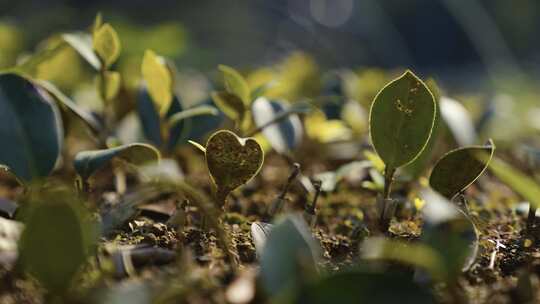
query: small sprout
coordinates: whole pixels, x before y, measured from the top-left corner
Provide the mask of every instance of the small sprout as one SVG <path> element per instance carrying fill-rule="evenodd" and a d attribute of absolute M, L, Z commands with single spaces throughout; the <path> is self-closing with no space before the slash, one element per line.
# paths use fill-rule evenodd
<path fill-rule="evenodd" d="M 251 96 L 250 98 L 251 93 L 250 89 L 246 81 L 239 72 L 231 67 L 224 65 L 219 65 L 218 68 L 223 74 L 224 78 L 224 82 L 226 91 L 237 96 L 246 106 L 249 106 L 251 102 Z"/>
<path fill-rule="evenodd" d="M 210 136 L 206 145 L 205 154 L 207 166 L 212 179 L 216 187 L 216 199 L 219 205 L 223 207 L 226 201 L 226 198 L 231 191 L 246 183 L 256 175 L 262 166 L 264 158 L 264 154 L 262 148 L 256 140 L 252 138 L 240 138 L 232 132 L 226 130 L 222 130 L 216 132 Z"/>
<path fill-rule="evenodd" d="M 144 81 L 145 80 L 148 91 L 160 116 L 163 117 L 167 112 L 171 105 L 173 98 L 172 88 L 173 82 L 171 73 L 163 57 L 159 56 L 151 50 L 146 50 L 142 61 L 141 70 Z"/>
<path fill-rule="evenodd" d="M 145 144 L 136 143 L 108 149 L 78 152 L 74 160 L 74 166 L 77 173 L 81 178 L 83 183 L 82 189 L 86 191 L 87 189 L 87 179 L 91 176 L 100 168 L 108 163 L 114 158 L 118 158 L 135 165 L 142 165 L 151 162 L 160 160 L 160 152 L 152 146 Z"/>
<path fill-rule="evenodd" d="M 93 48 L 103 64 L 107 68 L 111 66 L 118 58 L 120 54 L 121 50 L 120 39 L 119 41 L 118 35 L 114 29 L 109 23 L 105 23 L 93 32 Z"/>
<path fill-rule="evenodd" d="M 495 151 L 495 147 L 491 139 L 488 144 L 483 146 L 471 146 L 457 149 L 449 152 L 442 157 L 436 164 L 431 174 L 429 182 L 431 187 L 451 201 L 457 194 L 462 192 L 480 176 L 488 166 L 491 159 Z M 485 154 L 486 161 L 481 160 L 482 154 Z"/>
<path fill-rule="evenodd" d="M 28 80 L 15 74 L 1 74 L 0 79 L 0 138 L 2 138 L 2 147 L 0 151 L 0 163 L 8 166 L 13 173 L 23 181 L 27 182 L 32 179 L 44 177 L 50 174 L 60 154 L 63 138 L 63 132 L 61 126 L 61 118 L 52 98 L 47 92 Z"/>
<path fill-rule="evenodd" d="M 370 116 L 370 133 L 373 146 L 385 165 L 385 181 L 383 195 L 383 202 L 380 221 L 381 230 L 388 231 L 389 219 L 384 215 L 386 210 L 386 202 L 390 197 L 391 184 L 396 169 L 412 162 L 419 156 L 429 141 L 435 121 L 436 107 L 434 96 L 425 84 L 415 75 L 410 70 L 405 73 L 385 86 L 376 96 L 371 107 Z"/>

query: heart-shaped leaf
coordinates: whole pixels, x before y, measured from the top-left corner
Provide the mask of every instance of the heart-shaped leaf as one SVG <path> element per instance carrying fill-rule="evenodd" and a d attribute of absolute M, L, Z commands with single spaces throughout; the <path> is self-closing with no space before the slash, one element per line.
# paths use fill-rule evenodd
<path fill-rule="evenodd" d="M 385 86 L 376 96 L 372 105 L 370 115 L 370 134 L 375 149 L 388 168 L 394 169 L 412 162 L 422 151 L 430 138 L 434 123 L 436 110 L 434 97 L 425 84 L 415 75 L 410 70 L 405 73 Z"/>
<path fill-rule="evenodd" d="M 212 178 L 218 189 L 218 193 L 225 196 L 233 190 L 241 185 L 246 183 L 257 174 L 263 164 L 264 156 L 263 150 L 257 141 L 252 138 L 240 138 L 232 132 L 225 130 L 220 130 L 213 134 L 208 140 L 205 153 L 207 165 Z"/>
<path fill-rule="evenodd" d="M 257 127 L 263 127 L 262 132 L 273 148 L 279 153 L 283 154 L 288 152 L 295 148 L 299 143 L 303 134 L 302 124 L 297 114 L 289 114 L 279 121 L 270 125 L 267 125 L 271 122 L 278 119 L 287 112 L 289 108 L 286 104 L 275 101 L 270 101 L 264 97 L 259 97 L 253 102 L 252 109 L 253 118 Z"/>
<path fill-rule="evenodd" d="M 26 227 L 19 242 L 20 252 L 20 260 L 25 270 L 35 276 L 48 291 L 54 294 L 60 295 L 69 287 L 72 279 L 80 268 L 85 262 L 96 240 L 96 232 L 88 214 L 82 207 L 82 202 L 78 201 L 77 196 L 72 192 L 62 188 L 50 188 L 46 190 L 31 191 L 24 203 L 26 209 L 22 217 Z"/>
<path fill-rule="evenodd" d="M 92 38 L 90 34 L 80 32 L 78 33 L 71 33 L 63 34 L 62 38 L 74 49 L 97 71 L 101 70 L 102 65 L 100 60 L 94 51 L 92 44 Z"/>
<path fill-rule="evenodd" d="M 106 23 L 99 27 L 93 34 L 93 48 L 99 57 L 106 67 L 110 66 L 116 61 L 120 54 L 121 48 L 120 41 L 116 32 L 110 24 Z"/>
<path fill-rule="evenodd" d="M 141 165 L 155 161 L 159 161 L 160 155 L 159 151 L 152 146 L 146 144 L 136 143 L 134 144 L 125 145 L 109 149 L 86 151 L 77 153 L 74 160 L 74 167 L 79 176 L 85 180 L 89 178 L 94 172 L 109 162 L 114 158 L 119 158 L 132 164 L 137 165 Z"/>
<path fill-rule="evenodd" d="M 451 199 L 470 185 L 482 174 L 489 164 L 489 160 L 493 155 L 495 147 L 491 139 L 488 144 L 484 146 L 471 146 L 456 149 L 445 154 L 436 164 L 430 176 L 430 186 L 435 190 L 447 198 Z M 482 161 L 479 157 L 480 153 L 485 153 L 489 158 L 487 162 Z"/>
<path fill-rule="evenodd" d="M 226 91 L 237 96 L 247 107 L 251 103 L 250 94 L 250 89 L 246 81 L 239 72 L 231 67 L 224 65 L 219 65 L 218 69 L 223 73 L 225 86 Z"/>
<path fill-rule="evenodd" d="M 2 147 L 0 151 L 0 163 L 6 165 L 20 178 L 25 181 L 35 178 L 47 176 L 52 170 L 60 154 L 63 135 L 58 111 L 47 92 L 41 89 L 23 77 L 13 74 L 1 74 L 0 79 L 0 138 L 2 138 Z"/>
<path fill-rule="evenodd" d="M 160 116 L 164 116 L 169 108 L 173 98 L 172 89 L 173 82 L 170 70 L 169 70 L 163 57 L 157 55 L 151 50 L 146 50 L 143 59 L 141 69 L 143 78 L 145 81 L 150 95 L 153 101 Z"/>

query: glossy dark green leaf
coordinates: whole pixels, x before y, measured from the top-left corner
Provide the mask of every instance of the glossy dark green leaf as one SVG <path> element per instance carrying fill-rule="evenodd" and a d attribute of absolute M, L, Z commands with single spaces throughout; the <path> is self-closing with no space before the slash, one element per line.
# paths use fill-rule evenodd
<path fill-rule="evenodd" d="M 80 267 L 85 263 L 96 241 L 94 226 L 89 220 L 90 216 L 86 213 L 76 195 L 68 190 L 59 188 L 50 188 L 46 190 L 32 190 L 24 202 L 26 209 L 23 219 L 26 226 L 19 243 L 20 251 L 20 260 L 24 270 L 31 274 L 50 292 L 54 294 L 61 294 L 66 291 Z"/>
<path fill-rule="evenodd" d="M 159 151 L 152 146 L 146 144 L 137 143 L 131 144 L 108 149 L 87 151 L 80 152 L 75 156 L 74 163 L 75 170 L 83 179 L 87 179 L 97 170 L 108 163 L 114 158 L 118 158 L 135 165 L 142 165 L 151 162 L 159 161 L 160 157 Z"/>
<path fill-rule="evenodd" d="M 291 215 L 280 220 L 275 224 L 270 233 L 265 244 L 261 258 L 261 277 L 263 286 L 268 293 L 273 296 L 278 296 L 288 292 L 313 277 L 316 273 L 316 264 L 320 257 L 320 248 L 312 236 L 306 223 L 300 216 Z"/>
<path fill-rule="evenodd" d="M 484 153 L 491 158 L 496 148 L 491 140 L 486 146 L 472 146 L 460 148 L 449 152 L 442 157 L 436 164 L 430 176 L 430 184 L 432 188 L 447 198 L 450 199 L 473 183 L 484 171 L 490 162 L 485 163 L 478 157 L 479 153 Z"/>
<path fill-rule="evenodd" d="M 2 149 L 0 149 L 0 163 L 8 166 L 16 176 L 25 181 L 35 178 L 47 176 L 52 170 L 60 154 L 63 136 L 59 114 L 49 94 L 26 79 L 14 74 L 1 74 L 0 79 L 0 138 L 2 138 Z"/>
<path fill-rule="evenodd" d="M 257 141 L 252 138 L 240 138 L 232 132 L 225 130 L 220 130 L 213 134 L 208 140 L 206 147 L 206 160 L 208 168 L 214 182 L 222 194 L 228 193 L 240 186 L 246 183 L 257 174 L 263 164 L 264 156 L 263 150 Z"/>
<path fill-rule="evenodd" d="M 405 73 L 385 86 L 376 96 L 371 108 L 370 117 L 370 134 L 375 149 L 388 168 L 394 169 L 412 162 L 422 151 L 430 138 L 434 122 L 436 109 L 434 97 L 425 84 L 415 75 L 410 70 Z"/>

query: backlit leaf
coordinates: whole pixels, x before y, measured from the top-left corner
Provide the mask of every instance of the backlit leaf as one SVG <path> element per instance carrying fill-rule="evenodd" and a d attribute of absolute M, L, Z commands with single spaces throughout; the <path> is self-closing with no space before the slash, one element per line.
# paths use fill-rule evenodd
<path fill-rule="evenodd" d="M 250 89 L 246 81 L 239 72 L 231 67 L 224 65 L 219 65 L 218 69 L 223 73 L 225 86 L 228 93 L 234 94 L 241 99 L 245 106 L 249 106 L 251 102 L 250 95 Z"/>
<path fill-rule="evenodd" d="M 434 123 L 436 110 L 434 97 L 425 84 L 415 75 L 410 70 L 405 73 L 385 86 L 376 96 L 371 108 L 370 117 L 370 129 L 371 139 L 375 149 L 388 168 L 397 168 L 411 162 L 422 152 L 430 137 Z"/>
<path fill-rule="evenodd" d="M 118 58 L 120 54 L 121 48 L 120 41 L 118 35 L 114 29 L 110 24 L 106 23 L 93 33 L 93 48 L 99 57 L 106 67 L 110 67 Z"/>
<path fill-rule="evenodd" d="M 167 67 L 165 60 L 161 57 L 157 55 L 151 50 L 147 50 L 144 55 L 141 68 L 143 78 L 145 81 L 150 95 L 155 104 L 160 116 L 164 116 L 169 108 L 173 98 L 172 91 L 172 77 L 170 71 Z"/>
<path fill-rule="evenodd" d="M 94 51 L 92 44 L 92 39 L 91 35 L 84 33 L 68 33 L 62 35 L 62 38 L 74 49 L 97 71 L 101 70 L 102 65 L 100 60 Z"/>
<path fill-rule="evenodd" d="M 470 185 L 482 174 L 489 164 L 489 160 L 494 155 L 495 147 L 491 140 L 486 146 L 471 146 L 456 149 L 445 154 L 436 164 L 430 176 L 430 184 L 432 188 L 447 198 L 451 199 Z M 489 158 L 487 162 L 483 162 L 479 157 L 480 153 L 485 153 Z"/>

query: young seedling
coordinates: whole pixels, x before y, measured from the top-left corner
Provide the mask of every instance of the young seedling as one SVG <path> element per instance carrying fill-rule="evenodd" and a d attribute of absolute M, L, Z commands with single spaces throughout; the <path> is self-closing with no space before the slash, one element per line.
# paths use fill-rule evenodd
<path fill-rule="evenodd" d="M 161 157 L 159 151 L 150 145 L 137 143 L 139 144 L 133 144 L 121 146 L 113 148 L 100 150 L 84 151 L 77 153 L 74 160 L 74 166 L 75 170 L 81 179 L 81 185 L 79 185 L 79 189 L 84 193 L 88 192 L 89 189 L 88 180 L 97 170 L 113 160 L 113 158 L 118 158 L 135 165 L 141 165 L 155 161 L 155 162 L 159 161 Z"/>
<path fill-rule="evenodd" d="M 186 128 L 184 122 L 187 119 L 202 115 L 211 115 L 215 116 L 219 114 L 218 110 L 214 107 L 207 105 L 196 106 L 184 110 L 179 98 L 173 93 L 174 81 L 174 77 L 173 72 L 175 69 L 172 63 L 165 58 L 156 54 L 151 50 L 147 50 L 144 55 L 141 67 L 141 72 L 143 77 L 144 83 L 140 89 L 137 98 L 137 110 L 142 126 L 145 137 L 163 151 L 171 151 L 181 139 L 186 137 Z"/>
<path fill-rule="evenodd" d="M 244 133 L 245 135 L 251 124 L 250 109 L 252 101 L 251 92 L 247 82 L 241 74 L 231 67 L 224 65 L 219 65 L 218 68 L 223 74 L 224 86 L 225 90 L 211 93 L 212 98 L 217 107 L 225 113 L 225 115 L 235 122 L 235 127 Z"/>
<path fill-rule="evenodd" d="M 478 179 L 487 168 L 495 150 L 495 145 L 491 139 L 487 144 L 482 146 L 472 146 L 459 148 L 449 152 L 439 159 L 432 171 L 429 182 L 431 187 L 438 192 L 451 201 L 458 199 L 460 200 L 455 203 L 463 205 L 459 207 L 466 211 L 467 207 L 464 200 L 465 198 L 462 194 L 464 190 Z"/>
<path fill-rule="evenodd" d="M 90 215 L 82 206 L 82 202 L 78 201 L 76 195 L 62 186 L 48 186 L 47 189 L 31 189 L 23 199 L 25 208 L 21 213 L 22 219 L 26 226 L 19 242 L 20 254 L 19 260 L 24 270 L 36 278 L 47 291 L 47 302 L 53 303 L 65 296 L 76 274 L 92 252 L 97 240 L 93 223 Z"/>
<path fill-rule="evenodd" d="M 370 133 L 372 142 L 376 151 L 385 164 L 385 181 L 380 214 L 380 224 L 381 230 L 387 232 L 392 214 L 389 209 L 392 202 L 390 198 L 391 186 L 396 169 L 412 162 L 418 157 L 427 144 L 431 135 L 435 119 L 436 109 L 435 100 L 433 95 L 425 84 L 415 75 L 410 70 L 405 73 L 385 86 L 376 96 L 371 107 L 370 116 Z"/>
<path fill-rule="evenodd" d="M 259 171 L 262 166 L 264 159 L 264 153 L 262 148 L 256 140 L 252 138 L 241 138 L 232 132 L 225 130 L 220 130 L 210 136 L 205 147 L 191 141 L 190 142 L 200 149 L 205 152 L 206 163 L 212 180 L 216 188 L 215 197 L 218 206 L 225 208 L 227 196 L 235 189 L 251 180 Z"/>

